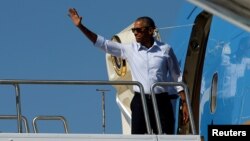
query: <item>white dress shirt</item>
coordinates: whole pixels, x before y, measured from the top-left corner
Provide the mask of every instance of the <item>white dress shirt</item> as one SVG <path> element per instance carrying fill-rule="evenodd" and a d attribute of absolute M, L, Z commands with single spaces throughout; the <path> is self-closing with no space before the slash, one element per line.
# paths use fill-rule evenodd
<path fill-rule="evenodd" d="M 111 41 L 106 39 L 98 34 L 97 40 L 94 45 L 99 48 L 106 52 L 115 56 L 120 57 L 126 60 L 129 64 L 132 75 L 132 81 L 138 81 L 143 85 L 145 94 L 151 94 L 151 85 L 157 82 L 167 82 L 170 80 L 173 82 L 181 82 L 182 78 L 180 68 L 177 60 L 172 48 L 167 44 L 165 44 L 159 41 L 155 40 L 153 45 L 151 48 L 147 48 L 141 45 L 140 43 L 134 42 L 130 44 L 123 44 Z M 168 86 L 157 86 L 153 89 L 155 94 L 159 93 L 168 92 Z M 140 92 L 139 86 L 133 86 L 133 91 Z M 180 86 L 175 86 L 177 93 L 178 92 L 184 89 Z"/>

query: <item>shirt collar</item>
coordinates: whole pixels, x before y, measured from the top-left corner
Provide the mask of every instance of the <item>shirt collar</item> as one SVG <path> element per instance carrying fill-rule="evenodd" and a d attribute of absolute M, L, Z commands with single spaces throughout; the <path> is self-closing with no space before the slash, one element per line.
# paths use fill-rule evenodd
<path fill-rule="evenodd" d="M 137 47 L 138 51 L 145 49 L 148 49 L 149 50 L 155 47 L 159 47 L 159 41 L 155 40 L 154 41 L 154 42 L 151 48 L 149 48 L 149 49 L 142 45 L 140 44 L 142 43 L 137 43 Z"/>

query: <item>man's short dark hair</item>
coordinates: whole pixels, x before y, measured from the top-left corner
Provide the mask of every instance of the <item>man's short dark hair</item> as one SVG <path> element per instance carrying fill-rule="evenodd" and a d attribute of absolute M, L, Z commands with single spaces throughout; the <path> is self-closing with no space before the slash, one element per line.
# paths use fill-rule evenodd
<path fill-rule="evenodd" d="M 135 20 L 138 21 L 144 21 L 146 24 L 146 26 L 155 28 L 156 27 L 153 19 L 147 16 L 142 16 L 144 17 L 140 17 Z"/>

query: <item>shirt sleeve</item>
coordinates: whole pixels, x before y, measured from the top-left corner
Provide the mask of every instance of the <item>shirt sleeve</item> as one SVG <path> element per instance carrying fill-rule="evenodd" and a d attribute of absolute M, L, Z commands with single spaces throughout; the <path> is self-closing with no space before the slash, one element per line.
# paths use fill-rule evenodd
<path fill-rule="evenodd" d="M 171 79 L 172 80 L 175 82 L 182 82 L 182 75 L 179 64 L 177 60 L 176 56 L 172 48 L 170 48 L 169 53 L 168 64 L 169 72 L 169 76 Z M 175 87 L 178 93 L 179 92 L 183 90 L 185 89 L 181 86 L 175 86 Z"/>
<path fill-rule="evenodd" d="M 98 34 L 96 42 L 94 44 L 95 47 L 99 48 L 105 52 L 115 56 L 118 57 L 126 58 L 124 56 L 124 46 L 121 44 L 120 43 L 105 39 L 105 38 L 99 35 Z"/>

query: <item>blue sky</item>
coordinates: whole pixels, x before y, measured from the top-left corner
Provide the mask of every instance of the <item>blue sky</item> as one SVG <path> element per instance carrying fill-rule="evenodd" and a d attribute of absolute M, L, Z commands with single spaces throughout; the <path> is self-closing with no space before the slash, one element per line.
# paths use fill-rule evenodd
<path fill-rule="evenodd" d="M 173 19 L 178 13 L 178 5 L 173 3 L 174 0 L 146 0 L 142 1 L 134 0 L 119 1 L 115 0 L 0 0 L 0 63 L 1 67 L 0 72 L 0 79 L 20 79 L 43 80 L 108 80 L 105 58 L 105 54 L 101 51 L 93 47 L 92 43 L 86 39 L 83 35 L 73 24 L 67 15 L 70 7 L 76 8 L 81 16 L 83 16 L 83 23 L 95 32 L 102 35 L 107 38 L 111 38 L 115 34 L 132 23 L 138 16 L 149 16 L 154 19 L 158 27 L 173 26 Z M 106 133 L 121 133 L 120 116 L 119 109 L 115 102 L 115 92 L 112 86 L 75 86 L 21 85 L 22 114 L 28 118 L 30 127 L 32 119 L 38 115 L 64 115 L 68 121 L 70 132 L 77 133 L 102 133 L 101 96 L 95 89 L 107 89 L 112 90 L 106 93 Z M 0 114 L 16 114 L 15 105 L 14 89 L 12 86 L 0 85 Z M 6 125 L 6 121 L 0 121 L 0 131 L 4 132 L 6 128 L 12 131 L 16 131 L 16 122 L 12 121 Z M 160 31 L 162 40 L 168 42 L 167 38 L 172 31 L 164 30 Z M 52 127 L 48 126 L 43 131 L 54 130 Z"/>

